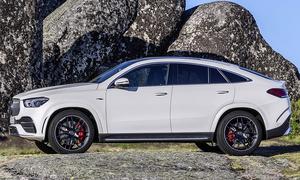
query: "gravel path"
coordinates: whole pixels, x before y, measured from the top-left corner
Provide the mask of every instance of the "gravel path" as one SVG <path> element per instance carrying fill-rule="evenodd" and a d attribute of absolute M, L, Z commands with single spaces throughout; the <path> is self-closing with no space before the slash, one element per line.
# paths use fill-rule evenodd
<path fill-rule="evenodd" d="M 91 153 L 68 155 L 38 155 L 22 157 L 17 157 L 8 161 L 0 157 L 0 178 L 32 179 L 86 179 L 178 179 L 255 179 L 280 179 L 284 178 L 280 172 L 289 165 L 289 161 L 282 159 L 276 159 L 269 157 L 257 156 L 235 157 L 222 154 L 198 152 L 197 151 L 191 152 L 185 151 L 181 152 L 155 151 L 123 151 L 121 152 L 111 152 Z"/>

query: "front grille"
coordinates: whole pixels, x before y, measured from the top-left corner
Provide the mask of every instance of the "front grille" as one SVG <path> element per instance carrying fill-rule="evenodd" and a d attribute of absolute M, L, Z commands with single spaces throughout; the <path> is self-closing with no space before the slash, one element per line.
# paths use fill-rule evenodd
<path fill-rule="evenodd" d="M 19 114 L 20 110 L 20 100 L 18 99 L 13 99 L 13 100 L 9 108 L 10 110 L 9 111 L 11 116 L 17 116 Z"/>

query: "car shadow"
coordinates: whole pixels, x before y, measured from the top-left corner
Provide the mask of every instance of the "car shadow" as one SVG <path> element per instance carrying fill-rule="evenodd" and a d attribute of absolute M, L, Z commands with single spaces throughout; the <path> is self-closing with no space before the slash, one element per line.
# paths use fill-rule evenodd
<path fill-rule="evenodd" d="M 252 154 L 255 156 L 259 156 L 270 157 L 287 153 L 293 153 L 300 152 L 300 145 L 272 145 L 270 146 L 266 146 L 260 147 Z"/>

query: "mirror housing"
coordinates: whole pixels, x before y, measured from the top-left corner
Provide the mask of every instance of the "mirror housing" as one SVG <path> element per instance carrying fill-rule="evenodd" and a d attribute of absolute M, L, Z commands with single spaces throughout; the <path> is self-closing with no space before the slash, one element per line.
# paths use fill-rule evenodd
<path fill-rule="evenodd" d="M 128 87 L 129 85 L 129 80 L 126 78 L 119 78 L 121 79 L 117 79 L 114 83 L 115 87 L 120 88 Z"/>

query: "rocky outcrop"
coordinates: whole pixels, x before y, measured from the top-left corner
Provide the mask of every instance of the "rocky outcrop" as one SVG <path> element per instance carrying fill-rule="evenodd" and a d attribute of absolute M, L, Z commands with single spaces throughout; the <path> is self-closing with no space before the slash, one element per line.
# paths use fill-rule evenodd
<path fill-rule="evenodd" d="M 51 14 L 44 20 L 44 30 L 43 34 L 44 56 L 44 70 L 42 78 L 46 85 L 60 84 L 64 83 L 77 82 L 84 80 L 92 76 L 95 72 L 99 71 L 99 67 L 113 59 L 113 55 L 112 51 L 115 47 L 117 41 L 128 28 L 132 21 L 136 12 L 137 0 L 68 0 Z"/>
<path fill-rule="evenodd" d="M 161 55 L 165 52 L 170 42 L 171 37 L 178 29 L 178 24 L 185 5 L 183 0 L 152 1 L 148 0 L 125 0 L 121 1 L 113 0 L 106 1 L 100 0 L 89 0 L 79 1 L 69 0 L 44 20 L 44 65 L 43 80 L 46 85 L 60 84 L 68 82 L 76 82 L 85 81 L 101 71 L 102 66 L 111 66 L 123 60 L 147 56 Z"/>
<path fill-rule="evenodd" d="M 168 47 L 171 43 L 176 33 L 180 30 L 179 25 L 183 13 L 185 8 L 185 0 L 167 0 L 163 1 L 159 0 L 140 0 L 138 3 L 138 9 L 137 16 L 132 24 L 128 30 L 124 33 L 123 38 L 119 46 L 117 54 L 119 54 L 119 59 L 130 59 L 148 56 L 157 56 L 165 54 Z"/>
<path fill-rule="evenodd" d="M 95 148 L 98 153 L 71 154 L 65 155 L 37 155 L 15 156 L 11 157 L 7 156 L 2 156 L 0 160 L 0 176 L 5 179 L 47 179 L 51 180 L 60 179 L 68 179 L 71 177 L 75 179 L 86 179 L 91 180 L 100 178 L 103 179 L 189 179 L 193 180 L 200 179 L 283 179 L 287 178 L 281 173 L 290 168 L 300 167 L 297 164 L 287 160 L 285 156 L 278 158 L 271 157 L 270 149 L 274 149 L 274 146 L 260 148 L 258 153 L 252 156 L 244 156 L 240 157 L 199 151 L 188 145 L 183 148 L 178 145 L 170 146 L 164 149 L 164 145 L 160 144 L 150 150 L 146 146 L 139 148 L 133 148 L 129 150 L 123 149 L 120 146 L 115 148 L 107 146 L 106 151 Z M 296 150 L 300 146 L 277 146 L 277 152 L 289 152 L 288 148 Z"/>
<path fill-rule="evenodd" d="M 246 9 L 236 4 L 228 2 L 216 2 L 199 6 L 185 23 L 177 39 L 168 49 L 169 54 L 193 56 L 213 58 L 226 59 L 231 62 L 260 72 L 276 79 L 285 80 L 291 97 L 296 99 L 300 97 L 300 77 L 296 67 L 269 46 L 260 33 L 254 18 Z"/>
<path fill-rule="evenodd" d="M 39 1 L 35 0 L 19 0 L 17 1 L 0 1 L 0 73 L 0 113 L 1 115 L 6 112 L 9 99 L 14 95 L 32 87 L 34 83 L 34 74 L 31 73 L 31 64 L 35 64 L 41 56 L 42 49 L 41 48 L 41 20 L 39 14 Z"/>
<path fill-rule="evenodd" d="M 0 116 L 5 116 L 9 99 L 14 95 L 29 89 L 31 89 L 37 85 L 40 79 L 38 73 L 35 72 L 33 67 L 41 61 L 42 57 L 42 33 L 43 19 L 66 0 L 19 0 L 17 1 L 0 1 Z"/>
<path fill-rule="evenodd" d="M 295 99 L 300 97 L 300 78 L 296 67 L 275 51 L 267 44 L 261 35 L 253 17 L 247 10 L 236 4 L 228 2 L 217 2 L 203 5 L 185 12 L 182 17 L 185 6 L 185 0 L 58 0 L 20 0 L 16 1 L 0 1 L 0 114 L 6 112 L 8 101 L 12 96 L 23 91 L 37 87 L 85 81 L 107 68 L 124 60 L 148 56 L 159 56 L 167 54 L 214 58 L 231 62 L 261 72 L 274 78 L 286 81 L 291 97 Z"/>

